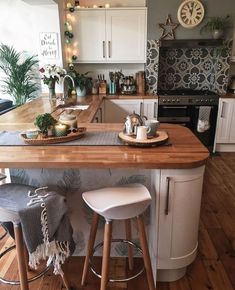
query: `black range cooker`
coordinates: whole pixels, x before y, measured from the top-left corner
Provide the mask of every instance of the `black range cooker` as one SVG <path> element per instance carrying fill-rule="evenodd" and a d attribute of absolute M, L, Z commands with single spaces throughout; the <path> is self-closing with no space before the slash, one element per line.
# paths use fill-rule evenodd
<path fill-rule="evenodd" d="M 158 91 L 159 99 L 158 114 L 158 118 L 160 122 L 165 123 L 171 123 L 180 124 L 187 127 L 191 129 L 194 133 L 209 150 L 212 150 L 214 142 L 215 133 L 218 108 L 219 96 L 215 93 L 211 91 L 205 90 L 178 89 L 176 90 L 162 90 Z M 200 108 L 205 106 L 210 107 L 209 122 L 210 128 L 202 132 L 198 132 L 198 124 L 199 114 Z"/>

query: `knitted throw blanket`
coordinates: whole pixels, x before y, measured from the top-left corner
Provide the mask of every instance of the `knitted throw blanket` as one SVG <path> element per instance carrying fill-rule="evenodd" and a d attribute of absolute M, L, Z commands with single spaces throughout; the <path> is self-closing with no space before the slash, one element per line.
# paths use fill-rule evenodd
<path fill-rule="evenodd" d="M 25 243 L 29 253 L 29 267 L 36 269 L 41 259 L 47 259 L 47 266 L 52 262 L 54 267 L 54 274 L 63 274 L 61 267 L 65 260 L 71 253 L 72 248 L 75 246 L 72 237 L 72 229 L 67 212 L 66 199 L 55 192 L 46 192 L 47 187 L 43 187 L 35 190 L 29 190 L 28 195 L 28 201 L 27 206 L 19 211 Z"/>

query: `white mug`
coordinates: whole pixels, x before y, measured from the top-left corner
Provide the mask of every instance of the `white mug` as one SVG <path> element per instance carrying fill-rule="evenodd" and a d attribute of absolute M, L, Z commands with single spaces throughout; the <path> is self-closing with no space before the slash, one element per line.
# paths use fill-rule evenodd
<path fill-rule="evenodd" d="M 151 129 L 149 127 L 145 126 L 138 126 L 137 129 L 136 139 L 139 140 L 143 140 L 147 139 L 147 133 L 149 133 Z"/>

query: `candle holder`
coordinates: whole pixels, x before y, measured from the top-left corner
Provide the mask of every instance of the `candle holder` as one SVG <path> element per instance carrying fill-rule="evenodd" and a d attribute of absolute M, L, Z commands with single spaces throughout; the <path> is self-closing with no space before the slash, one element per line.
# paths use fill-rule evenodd
<path fill-rule="evenodd" d="M 67 134 L 67 125 L 63 124 L 56 124 L 54 128 L 55 136 L 57 137 L 66 136 Z"/>

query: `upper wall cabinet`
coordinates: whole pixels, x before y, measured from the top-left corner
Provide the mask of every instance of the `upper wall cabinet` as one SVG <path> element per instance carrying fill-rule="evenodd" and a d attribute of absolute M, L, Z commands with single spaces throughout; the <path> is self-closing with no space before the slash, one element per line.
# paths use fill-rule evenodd
<path fill-rule="evenodd" d="M 146 46 L 147 24 L 147 11 L 146 7 L 141 7 L 139 8 L 126 8 L 96 9 L 79 9 L 74 12 L 75 17 L 75 21 L 73 30 L 74 34 L 74 40 L 78 41 L 79 53 L 77 62 L 82 63 L 146 63 Z"/>

